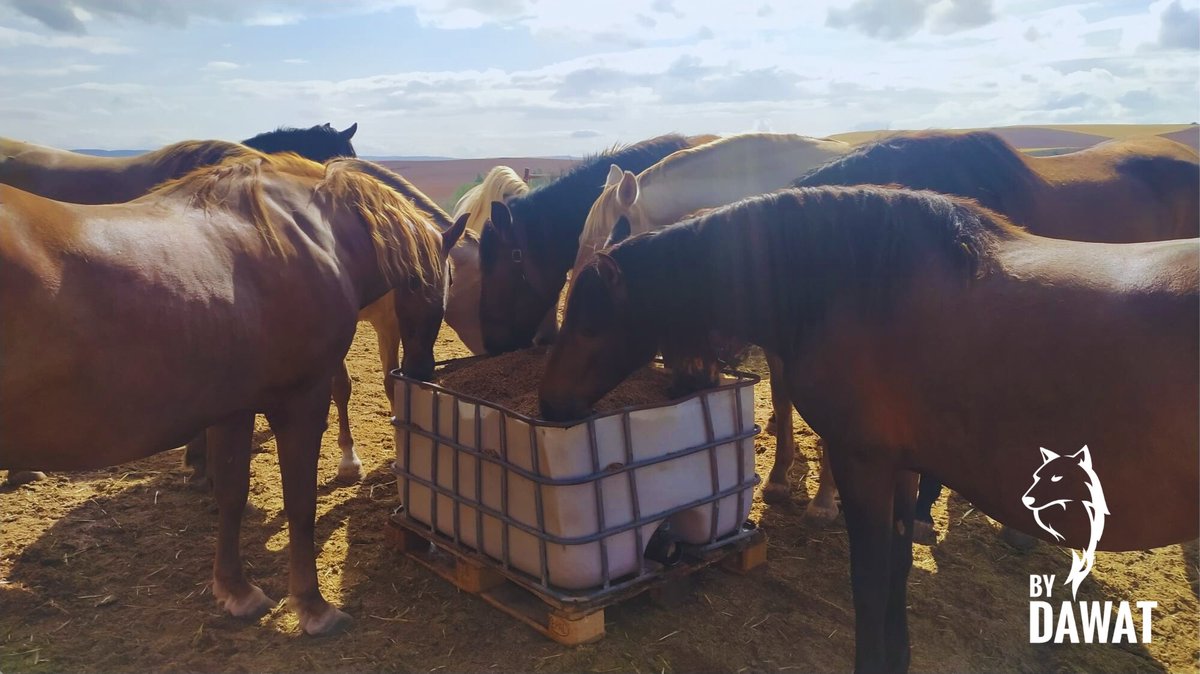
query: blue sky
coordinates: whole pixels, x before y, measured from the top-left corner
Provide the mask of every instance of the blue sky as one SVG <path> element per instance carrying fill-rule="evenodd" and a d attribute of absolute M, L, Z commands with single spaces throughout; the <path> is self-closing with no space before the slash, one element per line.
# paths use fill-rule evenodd
<path fill-rule="evenodd" d="M 488 156 L 580 154 L 666 132 L 719 133 L 764 130 L 820 135 L 864 129 L 998 126 L 1030 123 L 1180 123 L 1200 119 L 1200 0 L 1045 2 L 1038 0 L 748 0 L 603 0 L 599 2 L 515 0 L 0 0 L 0 128 L 2 135 L 60 147 L 149 148 L 187 138 L 240 139 L 280 125 L 360 124 L 355 143 L 361 154 Z"/>

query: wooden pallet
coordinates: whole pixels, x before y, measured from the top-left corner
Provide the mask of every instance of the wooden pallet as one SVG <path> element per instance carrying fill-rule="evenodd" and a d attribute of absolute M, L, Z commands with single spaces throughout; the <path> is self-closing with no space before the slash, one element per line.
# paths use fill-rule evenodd
<path fill-rule="evenodd" d="M 655 601 L 667 605 L 679 603 L 689 592 L 691 576 L 701 569 L 716 564 L 736 573 L 744 573 L 766 562 L 767 537 L 762 531 L 698 556 L 691 555 L 675 566 L 663 569 L 644 581 L 592 600 L 564 601 L 539 591 L 539 587 L 514 572 L 506 572 L 495 562 L 400 516 L 391 516 L 385 532 L 387 542 L 411 559 L 452 583 L 461 590 L 476 595 L 489 604 L 558 643 L 570 646 L 596 642 L 605 636 L 605 608 L 649 591 Z"/>

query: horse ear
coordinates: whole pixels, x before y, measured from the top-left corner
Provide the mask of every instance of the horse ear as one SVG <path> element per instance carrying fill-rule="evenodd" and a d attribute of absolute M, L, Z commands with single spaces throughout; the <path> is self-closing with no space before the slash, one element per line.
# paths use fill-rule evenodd
<path fill-rule="evenodd" d="M 510 246 L 515 240 L 511 212 L 505 203 L 501 201 L 492 201 L 491 208 L 491 223 L 502 241 Z"/>
<path fill-rule="evenodd" d="M 1078 460 L 1079 465 L 1085 468 L 1091 468 L 1090 450 L 1086 444 L 1078 452 L 1070 456 L 1070 458 Z"/>
<path fill-rule="evenodd" d="M 637 199 L 639 194 L 639 183 L 636 175 L 629 171 L 625 171 L 622 176 L 617 188 L 616 198 L 619 204 L 623 207 L 627 209 L 633 206 Z"/>
<path fill-rule="evenodd" d="M 454 247 L 465 231 L 467 223 L 470 218 L 470 212 L 460 216 L 456 222 L 448 229 L 442 233 L 442 249 L 443 255 L 448 255 L 450 250 Z"/>
<path fill-rule="evenodd" d="M 1043 463 L 1047 463 L 1055 459 L 1059 458 L 1059 455 L 1049 450 L 1044 448 L 1040 448 L 1041 455 L 1043 460 Z"/>
<path fill-rule="evenodd" d="M 622 288 L 624 284 L 623 274 L 617 262 L 609 255 L 602 252 L 596 254 L 594 261 L 598 272 L 605 285 L 612 289 Z"/>
<path fill-rule="evenodd" d="M 621 216 L 615 224 L 612 231 L 605 244 L 606 248 L 616 245 L 628 238 L 631 234 L 631 224 L 627 216 Z"/>
<path fill-rule="evenodd" d="M 349 127 L 338 133 L 344 140 L 350 140 L 355 134 L 357 130 L 357 121 Z"/>
<path fill-rule="evenodd" d="M 622 176 L 622 170 L 617 164 L 611 164 L 606 180 L 605 187 L 610 187 L 618 183 Z"/>

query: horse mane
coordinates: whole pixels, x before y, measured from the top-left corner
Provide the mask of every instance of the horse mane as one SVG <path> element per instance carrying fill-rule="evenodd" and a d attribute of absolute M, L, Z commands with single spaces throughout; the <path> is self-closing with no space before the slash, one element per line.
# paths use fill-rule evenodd
<path fill-rule="evenodd" d="M 461 215 L 470 213 L 466 230 L 479 235 L 490 216 L 491 201 L 507 202 L 512 198 L 526 194 L 530 189 L 527 183 L 509 166 L 494 166 L 479 184 L 472 187 L 463 194 L 454 207 L 452 219 L 457 220 Z"/>
<path fill-rule="evenodd" d="M 257 156 L 257 152 L 241 144 L 220 140 L 188 140 L 171 144 L 142 155 L 151 163 L 160 167 L 172 167 L 168 173 L 176 177 L 181 177 L 200 167 L 215 165 L 230 159 L 241 158 L 251 158 Z"/>
<path fill-rule="evenodd" d="M 331 161 L 327 164 L 340 164 L 359 172 L 366 173 L 403 196 L 434 219 L 442 230 L 448 229 L 453 223 L 453 219 L 436 203 L 401 175 L 377 163 L 355 158 L 338 158 Z"/>
<path fill-rule="evenodd" d="M 896 134 L 866 145 L 809 172 L 791 184 L 797 186 L 875 184 L 929 190 L 971 198 L 988 208 L 1004 213 L 1021 223 L 1032 210 L 1032 196 L 1042 180 L 1027 164 L 1024 156 L 998 135 L 989 131 L 954 132 L 928 131 Z"/>
<path fill-rule="evenodd" d="M 619 264 L 628 284 L 634 321 L 643 321 L 670 341 L 674 337 L 688 341 L 726 323 L 761 325 L 785 347 L 823 319 L 835 297 L 851 296 L 877 310 L 886 311 L 909 277 L 928 267 L 932 256 L 940 259 L 962 279 L 976 278 L 990 269 L 990 251 L 998 240 L 1018 235 L 1022 231 L 1004 218 L 967 199 L 930 192 L 870 186 L 786 189 L 742 200 L 663 229 L 635 236 L 607 251 Z"/>
<path fill-rule="evenodd" d="M 530 210 L 559 214 L 576 212 L 590 207 L 604 186 L 609 166 L 614 163 L 637 173 L 654 164 L 671 152 L 689 147 L 693 141 L 679 134 L 667 134 L 630 145 L 615 145 L 597 154 L 586 156 L 577 164 L 552 181 L 511 200 L 508 205 L 514 212 Z M 573 239 L 579 238 L 577 229 L 583 226 L 585 211 L 578 218 L 569 218 L 569 228 L 574 234 Z M 580 192 L 584 192 L 590 198 L 580 199 Z"/>
<path fill-rule="evenodd" d="M 353 210 L 368 232 L 383 274 L 393 286 L 408 277 L 427 285 L 433 282 L 430 261 L 438 260 L 440 243 L 433 229 L 421 226 L 430 215 L 408 197 L 350 161 L 332 162 L 327 166 L 290 153 L 268 154 L 248 149 L 245 154 L 232 157 L 220 164 L 201 167 L 182 177 L 163 183 L 149 194 L 159 196 L 186 195 L 192 205 L 204 209 L 218 209 L 243 215 L 254 225 L 271 251 L 282 255 L 284 248 L 265 201 L 262 177 L 266 171 L 314 181 L 313 195 L 327 199 L 334 208 Z"/>
<path fill-rule="evenodd" d="M 272 153 L 292 151 L 296 148 L 298 140 L 307 140 L 313 137 L 323 137 L 334 142 L 341 142 L 338 138 L 340 131 L 327 123 L 306 128 L 280 126 L 274 130 L 260 133 L 252 137 L 242 141 L 242 144 L 265 153 Z M 354 147 L 347 140 L 352 152 Z"/>

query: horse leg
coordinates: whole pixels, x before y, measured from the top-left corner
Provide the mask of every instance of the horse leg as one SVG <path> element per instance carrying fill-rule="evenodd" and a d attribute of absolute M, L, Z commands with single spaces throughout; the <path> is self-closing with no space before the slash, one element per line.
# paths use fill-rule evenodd
<path fill-rule="evenodd" d="M 895 529 L 893 522 L 896 468 L 865 450 L 841 447 L 829 441 L 829 453 L 835 478 L 840 489 L 850 545 L 850 566 L 856 628 L 856 672 L 882 672 L 888 659 L 888 645 L 889 605 L 894 599 L 890 577 Z"/>
<path fill-rule="evenodd" d="M 310 635 L 329 633 L 350 618 L 330 604 L 321 596 L 316 571 L 314 531 L 316 507 L 317 468 L 322 434 L 325 430 L 330 389 L 329 379 L 324 379 L 308 392 L 298 397 L 285 407 L 268 414 L 268 419 L 276 435 L 289 537 L 289 591 L 291 606 L 297 611 L 301 628 Z"/>
<path fill-rule="evenodd" d="M 387 312 L 387 320 L 373 321 L 372 324 L 376 332 L 380 360 L 383 371 L 383 382 L 386 395 L 390 404 L 393 400 L 394 393 L 390 373 L 399 367 L 399 351 L 401 343 L 398 318 L 394 310 Z"/>
<path fill-rule="evenodd" d="M 203 431 L 186 444 L 183 460 L 184 468 L 190 468 L 192 472 L 187 479 L 187 487 L 202 491 L 208 491 L 212 485 L 211 477 L 208 473 L 209 462 L 207 450 L 206 431 Z"/>
<path fill-rule="evenodd" d="M 271 609 L 275 604 L 259 587 L 248 582 L 244 575 L 239 543 L 241 522 L 248 495 L 252 436 L 254 424 L 254 414 L 241 414 L 208 429 L 206 443 L 211 461 L 214 494 L 218 507 L 218 531 L 213 572 L 212 594 L 224 608 L 236 617 L 257 618 Z"/>
<path fill-rule="evenodd" d="M 788 472 L 794 460 L 794 436 L 792 424 L 792 404 L 786 387 L 783 362 L 775 356 L 767 354 L 770 390 L 773 409 L 772 418 L 776 420 L 776 448 L 773 466 L 762 492 L 763 500 L 769 503 L 784 503 L 790 500 L 791 493 Z"/>
<path fill-rule="evenodd" d="M 896 471 L 893 498 L 893 510 L 894 530 L 891 540 L 888 599 L 885 621 L 885 644 L 887 670 L 893 672 L 907 672 L 910 660 L 910 646 L 907 622 L 907 581 L 912 565 L 913 526 L 915 509 L 917 474 L 910 471 Z"/>
<path fill-rule="evenodd" d="M 824 439 L 818 438 L 817 447 L 820 453 L 820 472 L 817 492 L 807 507 L 804 516 L 818 523 L 825 523 L 833 521 L 838 516 L 838 509 L 836 499 L 838 493 L 837 484 L 833 476 Z"/>
<path fill-rule="evenodd" d="M 933 505 L 941 495 L 943 485 L 933 477 L 926 475 L 921 475 L 915 504 L 915 515 L 914 530 L 912 538 L 915 543 L 926 545 L 934 545 L 936 541 L 936 532 L 933 526 L 931 511 Z"/>
<path fill-rule="evenodd" d="M 348 405 L 353 386 L 344 360 L 332 378 L 332 395 L 338 414 L 338 444 L 342 454 L 338 470 L 338 480 L 351 483 L 360 481 L 362 477 L 362 471 L 361 462 L 356 454 L 350 426 Z"/>

